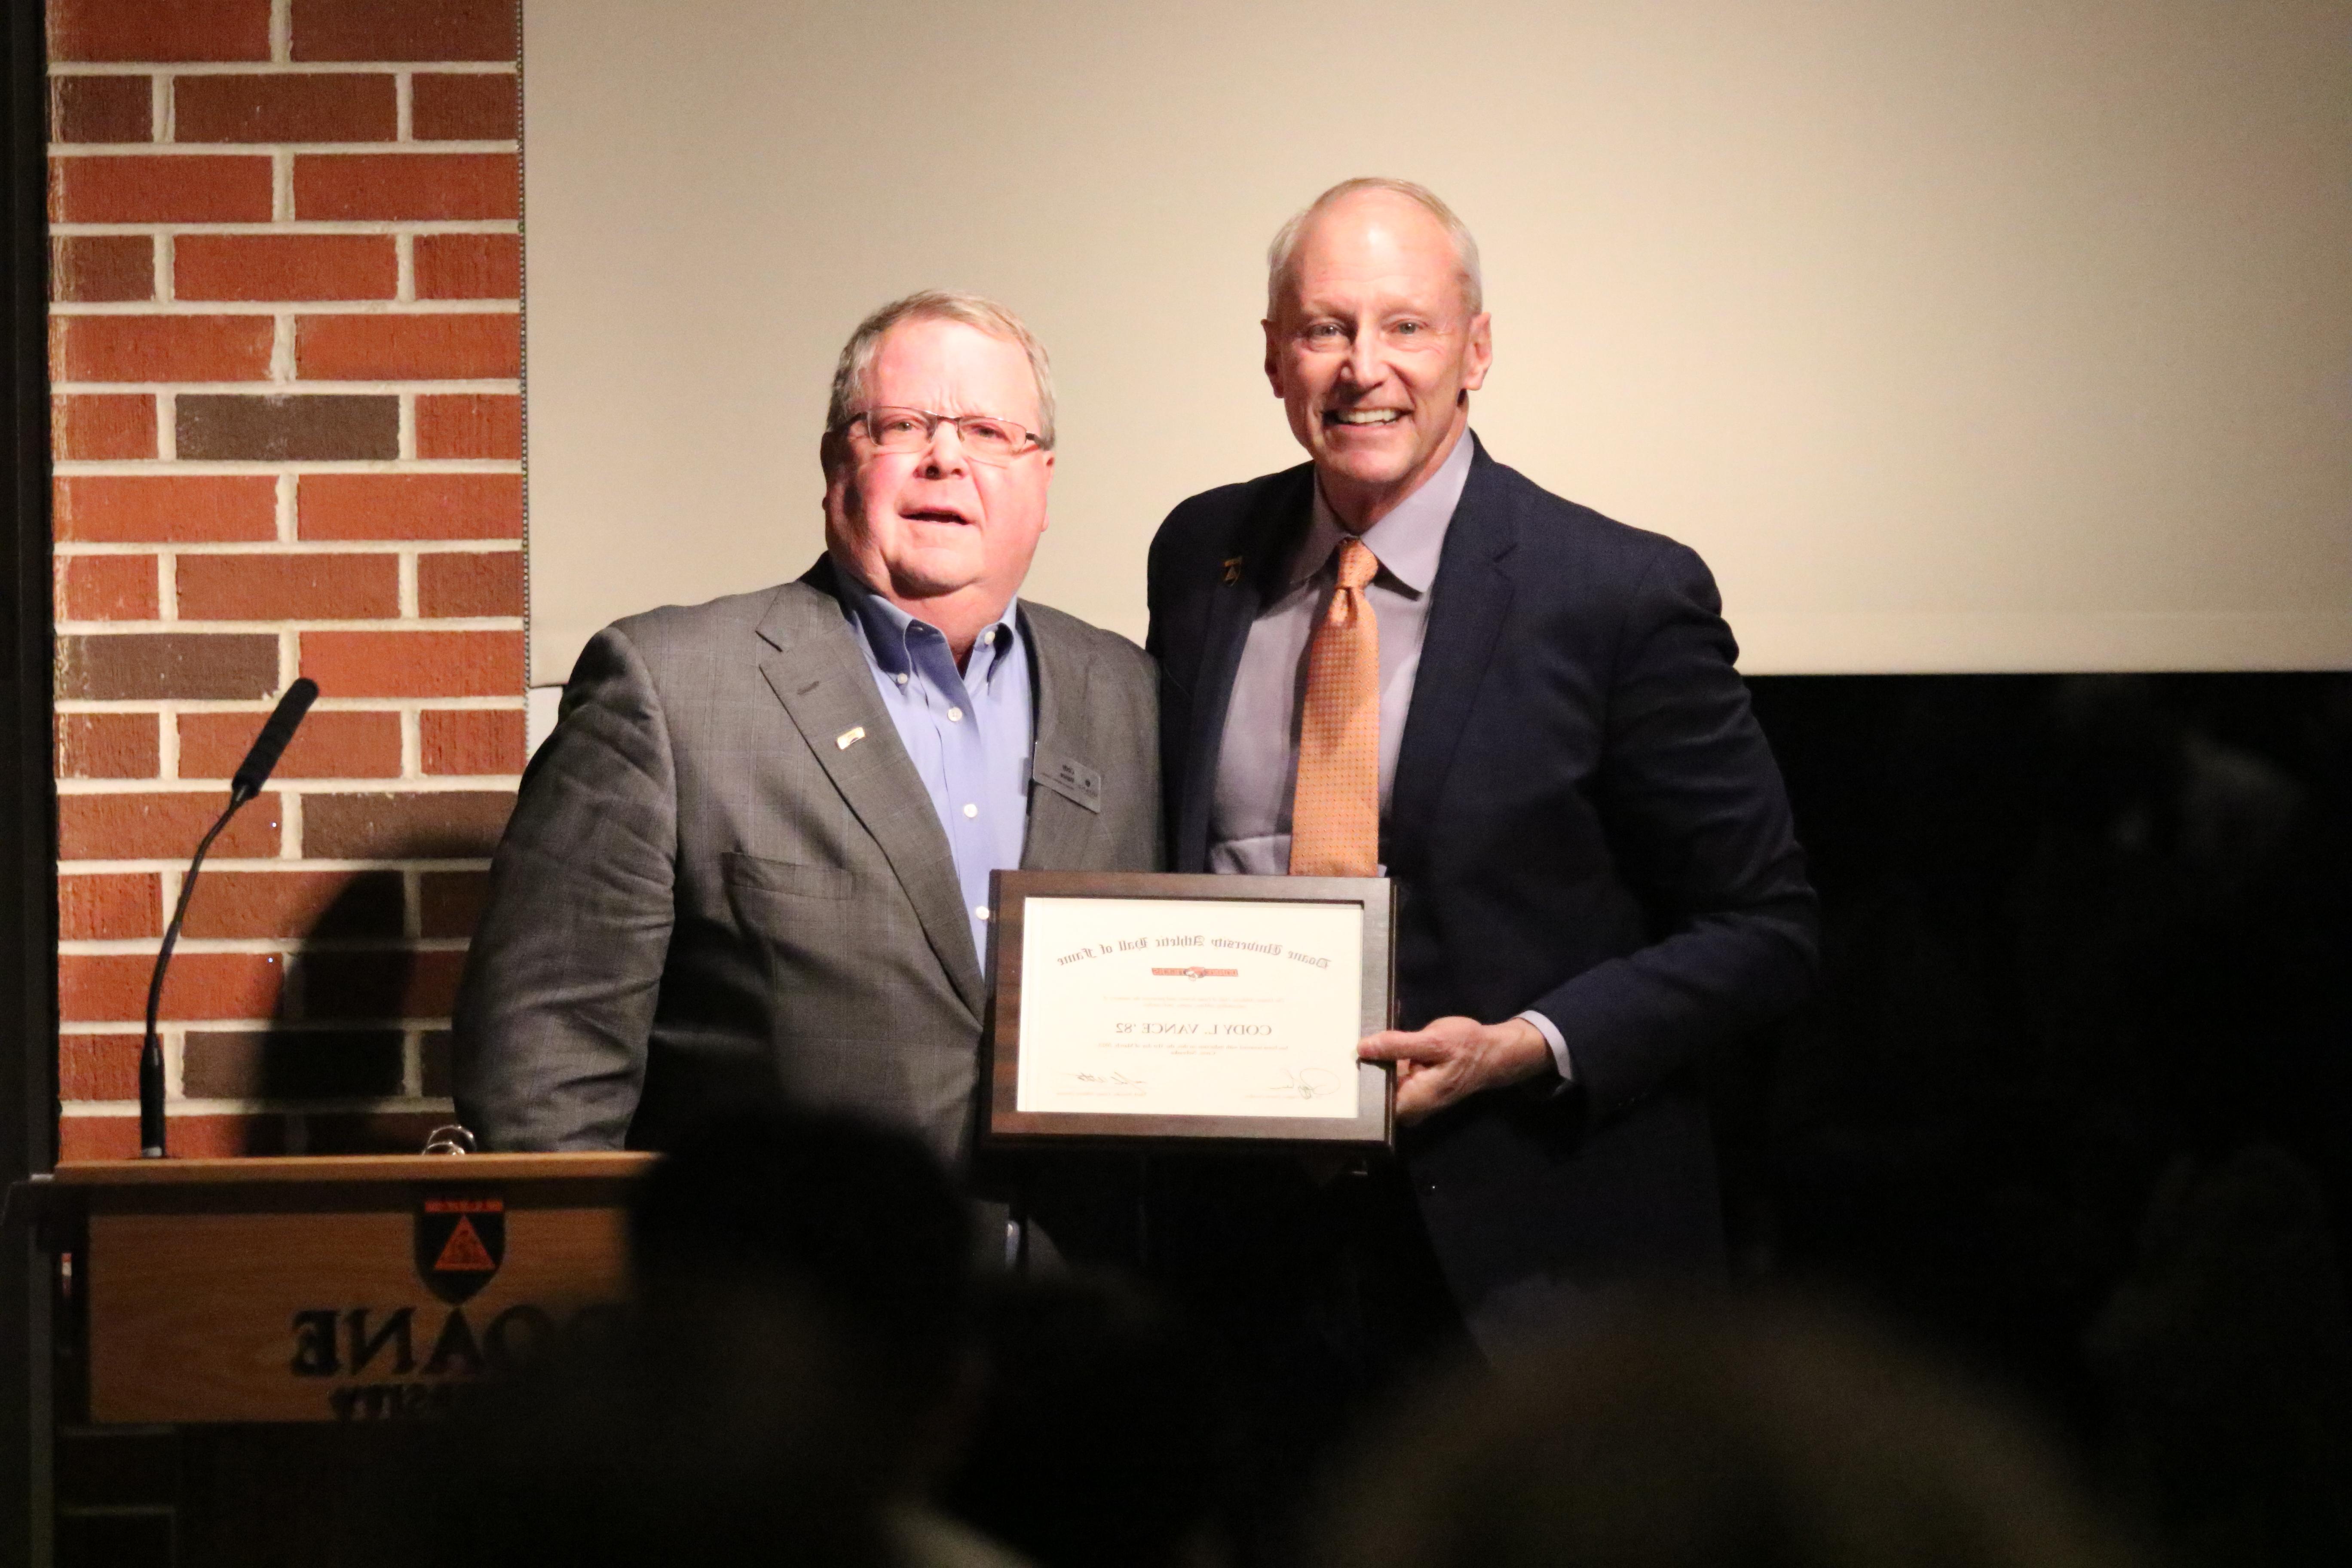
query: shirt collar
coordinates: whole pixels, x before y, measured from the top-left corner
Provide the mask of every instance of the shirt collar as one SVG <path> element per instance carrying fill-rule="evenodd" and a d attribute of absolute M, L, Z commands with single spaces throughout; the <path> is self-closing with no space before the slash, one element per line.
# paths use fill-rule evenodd
<path fill-rule="evenodd" d="M 1466 427 L 1445 460 L 1427 480 L 1363 533 L 1360 539 L 1378 559 L 1381 572 L 1417 595 L 1426 594 L 1433 582 L 1448 526 L 1467 483 L 1475 443 Z M 1318 482 L 1314 487 L 1310 529 L 1294 562 L 1290 581 L 1293 587 L 1320 572 L 1345 536 Z"/>
<path fill-rule="evenodd" d="M 937 634 L 937 628 L 920 620 L 870 588 L 856 573 L 835 563 L 845 612 L 862 634 L 871 655 L 885 673 L 895 677 L 915 673 L 915 663 L 908 645 L 910 629 L 919 626 Z M 972 655 L 976 666 L 966 673 L 973 681 L 983 679 L 988 670 L 1013 647 L 1017 636 L 1018 595 L 1010 599 L 1001 616 L 980 634 Z"/>

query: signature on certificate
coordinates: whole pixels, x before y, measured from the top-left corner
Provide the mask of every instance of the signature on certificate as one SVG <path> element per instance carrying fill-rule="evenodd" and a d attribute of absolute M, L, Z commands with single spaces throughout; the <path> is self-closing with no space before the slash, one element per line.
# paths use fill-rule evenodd
<path fill-rule="evenodd" d="M 1282 1082 L 1251 1093 L 1250 1098 L 1291 1099 L 1307 1100 L 1327 1097 L 1339 1091 L 1339 1077 L 1328 1068 L 1309 1067 L 1287 1069 Z"/>
<path fill-rule="evenodd" d="M 1072 1091 L 1099 1093 L 1139 1091 L 1147 1086 L 1147 1080 L 1122 1071 L 1114 1070 L 1106 1072 L 1086 1071 L 1068 1071 L 1063 1075 L 1084 1088 Z"/>

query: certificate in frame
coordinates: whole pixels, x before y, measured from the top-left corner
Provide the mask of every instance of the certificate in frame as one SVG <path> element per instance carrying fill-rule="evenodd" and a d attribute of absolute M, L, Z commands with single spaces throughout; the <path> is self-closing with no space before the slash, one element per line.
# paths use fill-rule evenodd
<path fill-rule="evenodd" d="M 1388 879 L 1018 870 L 993 874 L 989 969 L 992 981 L 983 1126 L 992 1142 L 1015 1144 L 1173 1142 L 1206 1146 L 1243 1142 L 1369 1149 L 1393 1146 L 1393 1071 L 1354 1060 L 1353 1040 L 1393 1023 L 1394 887 Z"/>

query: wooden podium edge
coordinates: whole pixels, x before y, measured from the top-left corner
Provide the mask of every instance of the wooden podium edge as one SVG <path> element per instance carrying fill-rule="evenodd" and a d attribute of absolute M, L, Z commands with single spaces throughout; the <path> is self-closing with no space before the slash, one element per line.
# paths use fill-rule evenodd
<path fill-rule="evenodd" d="M 599 1152 L 570 1153 L 509 1153 L 450 1155 L 264 1156 L 205 1159 L 109 1160 L 65 1162 L 56 1165 L 51 1182 L 58 1188 L 118 1188 L 283 1184 L 420 1182 L 522 1182 L 553 1180 L 625 1181 L 643 1175 L 659 1157 L 646 1152 Z"/>

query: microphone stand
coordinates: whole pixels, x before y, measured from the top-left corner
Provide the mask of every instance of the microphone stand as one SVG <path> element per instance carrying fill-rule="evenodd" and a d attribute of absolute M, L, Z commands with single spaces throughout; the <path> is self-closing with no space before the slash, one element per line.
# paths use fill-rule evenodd
<path fill-rule="evenodd" d="M 289 686 L 233 778 L 227 807 L 203 837 L 194 854 L 173 912 L 162 939 L 147 997 L 144 1033 L 139 1068 L 141 1158 L 166 1157 L 165 1068 L 158 1034 L 160 1005 L 166 973 L 206 853 L 237 811 L 258 795 L 319 691 L 316 683 L 299 677 Z"/>
<path fill-rule="evenodd" d="M 142 1158 L 161 1158 L 165 1156 L 165 1068 L 158 1035 L 160 1005 L 166 972 L 205 858 L 216 838 L 237 812 L 259 791 L 240 786 L 232 787 L 230 803 L 200 841 L 185 875 L 173 914 L 163 937 L 147 998 L 144 1037 L 140 1058 L 139 1077 Z"/>

